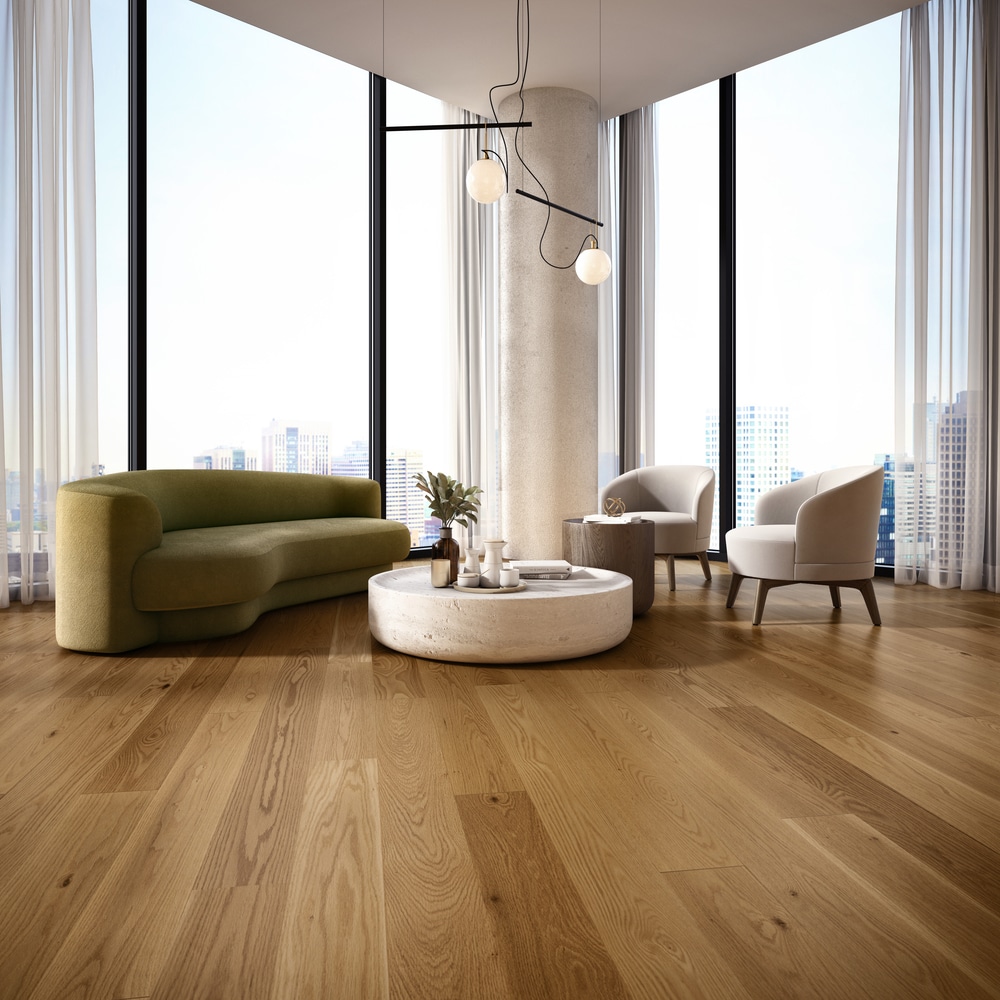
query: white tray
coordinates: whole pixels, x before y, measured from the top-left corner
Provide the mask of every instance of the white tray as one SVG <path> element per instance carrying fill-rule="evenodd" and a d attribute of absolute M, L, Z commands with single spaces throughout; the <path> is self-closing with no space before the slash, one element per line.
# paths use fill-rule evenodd
<path fill-rule="evenodd" d="M 515 586 L 511 587 L 488 588 L 486 587 L 459 587 L 456 582 L 450 585 L 457 592 L 462 594 L 477 595 L 475 594 L 489 595 L 506 594 L 519 592 L 526 589 L 526 583 L 522 582 Z"/>

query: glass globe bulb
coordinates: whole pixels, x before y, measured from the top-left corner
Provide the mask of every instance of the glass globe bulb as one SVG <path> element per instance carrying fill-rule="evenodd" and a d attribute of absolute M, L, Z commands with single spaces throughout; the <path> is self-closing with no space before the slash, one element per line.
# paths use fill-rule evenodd
<path fill-rule="evenodd" d="M 606 252 L 595 246 L 580 253 L 577 259 L 575 267 L 578 278 L 586 284 L 597 285 L 606 280 L 611 271 L 611 260 Z"/>
<path fill-rule="evenodd" d="M 484 157 L 477 160 L 469 167 L 466 178 L 466 185 L 469 195 L 477 202 L 483 204 L 490 204 L 497 201 L 506 189 L 506 178 L 503 168 L 499 162 L 489 157 Z"/>

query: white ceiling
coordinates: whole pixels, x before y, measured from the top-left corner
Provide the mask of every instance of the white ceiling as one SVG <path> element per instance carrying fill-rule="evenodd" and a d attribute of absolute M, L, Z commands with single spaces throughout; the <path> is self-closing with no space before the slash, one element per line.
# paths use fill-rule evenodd
<path fill-rule="evenodd" d="M 599 100 L 606 119 L 695 87 L 912 6 L 915 0 L 530 0 L 530 55 L 526 87 L 561 86 L 585 91 Z M 492 85 L 513 80 L 517 71 L 515 31 L 517 0 L 196 0 L 206 6 L 458 106 L 489 116 L 488 90 Z M 497 102 L 509 91 L 497 91 Z"/>

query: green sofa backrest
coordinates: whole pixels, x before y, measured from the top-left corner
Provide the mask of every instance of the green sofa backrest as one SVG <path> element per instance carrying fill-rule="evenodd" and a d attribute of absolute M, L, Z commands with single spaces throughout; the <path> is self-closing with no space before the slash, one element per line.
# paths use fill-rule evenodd
<path fill-rule="evenodd" d="M 147 496 L 159 509 L 163 531 L 203 527 L 331 517 L 381 517 L 381 496 L 379 484 L 369 479 L 350 477 L 256 471 L 217 470 L 142 470 L 104 475 L 88 482 L 125 488 Z M 87 480 L 68 485 L 86 487 Z"/>

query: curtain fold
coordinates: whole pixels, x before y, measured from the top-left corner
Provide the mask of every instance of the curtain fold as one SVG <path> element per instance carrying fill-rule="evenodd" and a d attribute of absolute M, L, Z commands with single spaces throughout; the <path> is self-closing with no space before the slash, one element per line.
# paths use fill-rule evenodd
<path fill-rule="evenodd" d="M 498 246 L 497 205 L 478 205 L 466 192 L 465 177 L 468 166 L 477 159 L 482 133 L 477 130 L 457 130 L 446 132 L 448 146 L 446 175 L 448 215 L 449 260 L 455 263 L 450 273 L 451 330 L 449 339 L 453 346 L 452 376 L 457 387 L 457 478 L 465 485 L 478 485 L 484 490 L 479 523 L 474 532 L 477 537 L 498 537 L 498 517 L 500 508 L 498 439 L 496 420 L 497 325 L 496 275 Z M 481 121 L 480 117 L 445 104 L 449 121 L 468 124 Z"/>
<path fill-rule="evenodd" d="M 987 438 L 983 446 L 984 466 L 983 479 L 987 483 L 982 545 L 984 586 L 994 592 L 1000 591 L 1000 454 L 1000 2 L 990 0 L 982 4 L 983 99 L 982 103 L 985 137 L 982 178 L 983 228 L 982 240 L 984 287 L 982 292 L 983 342 L 973 349 L 981 353 L 985 387 L 983 409 Z"/>
<path fill-rule="evenodd" d="M 990 49 L 985 46 L 983 12 L 994 0 L 932 0 L 902 14 L 899 180 L 897 222 L 895 519 L 896 523 L 895 575 L 897 582 L 974 589 L 997 586 L 996 350 L 997 332 L 995 301 L 996 238 L 995 211 L 995 163 L 996 103 L 985 90 Z"/>
<path fill-rule="evenodd" d="M 599 124 L 598 146 L 599 168 L 598 218 L 605 223 L 599 234 L 601 248 L 608 253 L 612 261 L 612 277 L 598 286 L 598 480 L 594 507 L 596 511 L 601 488 L 619 473 L 619 444 L 621 432 L 621 416 L 619 402 L 619 389 L 621 378 L 618 345 L 619 290 L 618 271 L 620 266 L 618 204 L 619 179 L 618 175 L 619 119 L 615 118 Z"/>
<path fill-rule="evenodd" d="M 6 527 L 2 534 L 7 571 L 0 580 L 0 606 L 56 596 L 54 556 L 56 491 L 61 482 L 97 474 L 96 208 L 93 85 L 89 0 L 0 0 L 0 333 L 2 373 L 0 419 L 6 499 Z"/>
<path fill-rule="evenodd" d="M 653 462 L 655 453 L 654 428 L 654 380 L 656 245 L 656 170 L 657 153 L 655 108 L 651 105 L 621 116 L 619 123 L 620 151 L 619 175 L 619 310 L 620 396 L 623 405 L 619 437 L 620 471 L 627 471 Z"/>

